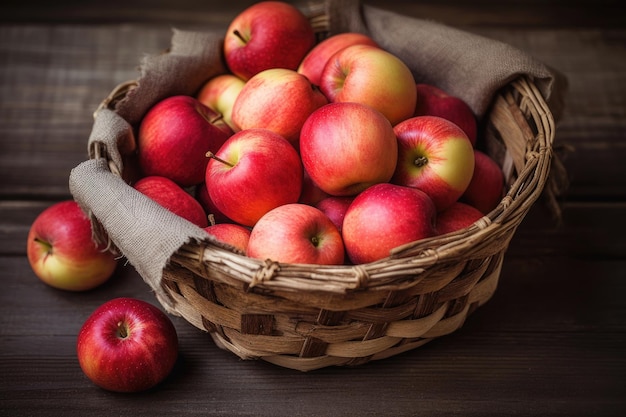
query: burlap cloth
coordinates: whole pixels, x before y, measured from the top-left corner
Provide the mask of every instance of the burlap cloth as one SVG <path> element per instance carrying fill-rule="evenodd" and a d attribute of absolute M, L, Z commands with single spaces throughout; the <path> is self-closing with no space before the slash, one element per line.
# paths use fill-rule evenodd
<path fill-rule="evenodd" d="M 135 149 L 134 132 L 145 112 L 160 99 L 177 94 L 193 95 L 206 80 L 213 76 L 226 72 L 221 53 L 224 33 L 183 31 L 174 29 L 170 50 L 143 58 L 137 86 L 112 110 L 104 108 L 97 113 L 88 145 L 91 158 L 73 169 L 69 178 L 70 191 L 76 200 L 92 217 L 99 238 L 106 234 L 113 246 L 133 265 L 168 311 L 177 312 L 174 303 L 161 287 L 162 273 L 172 254 L 188 241 L 208 238 L 203 230 L 164 209 L 135 190 L 109 169 L 109 163 L 122 173 L 124 154 Z M 433 84 L 465 100 L 480 119 L 485 115 L 495 92 L 523 73 L 531 76 L 547 101 L 555 118 L 560 118 L 566 82 L 562 75 L 522 51 L 503 43 L 472 34 L 435 22 L 408 17 L 362 4 L 359 0 L 326 0 L 325 6 L 331 34 L 350 31 L 368 34 L 384 48 L 400 57 L 413 71 L 416 81 Z M 108 161 L 103 158 L 94 158 L 96 142 L 104 145 Z"/>

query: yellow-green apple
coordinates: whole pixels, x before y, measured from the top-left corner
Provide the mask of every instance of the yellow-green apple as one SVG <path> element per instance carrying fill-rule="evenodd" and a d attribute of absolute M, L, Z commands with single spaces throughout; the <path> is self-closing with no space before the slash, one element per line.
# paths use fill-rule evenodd
<path fill-rule="evenodd" d="M 325 214 L 315 207 L 299 203 L 293 203 L 280 206 L 266 213 L 257 223 L 252 230 L 247 251 L 249 257 L 265 260 L 270 259 L 278 262 L 291 263 L 333 265 L 342 264 L 344 260 L 344 247 L 341 236 L 335 225 Z"/>
<path fill-rule="evenodd" d="M 455 202 L 452 206 L 438 213 L 436 219 L 436 230 L 437 234 L 445 234 L 462 229 L 471 225 L 483 217 L 483 214 L 479 210 L 468 204 L 460 202 Z"/>
<path fill-rule="evenodd" d="M 387 182 L 391 179 L 395 169 L 398 155 L 398 144 L 392 127 L 389 121 L 383 114 L 371 107 L 360 103 L 342 102 L 328 104 L 313 112 L 303 125 L 300 138 L 300 153 L 305 170 L 315 185 L 328 194 L 342 196 L 355 195 L 373 184 Z"/>
<path fill-rule="evenodd" d="M 247 226 L 253 226 L 265 213 L 280 205 L 297 202 L 302 190 L 303 170 L 299 155 L 293 146 L 279 134 L 266 129 L 247 129 L 236 133 L 228 139 L 216 154 L 210 155 L 206 173 L 206 184 L 210 198 L 218 209 L 235 222 Z"/>
<path fill-rule="evenodd" d="M 134 184 L 134 188 L 163 207 L 177 215 L 202 228 L 208 227 L 208 218 L 201 204 L 190 194 L 170 179 L 165 177 L 153 175 L 142 178 Z"/>
<path fill-rule="evenodd" d="M 261 128 L 268 129 L 279 134 L 289 141 L 297 149 L 301 128 L 308 116 L 315 110 L 328 103 L 328 101 L 321 91 L 304 76 L 291 69 L 273 68 L 258 73 L 248 80 L 235 101 L 232 114 L 232 119 L 237 129 L 242 130 L 254 128 Z"/>
<path fill-rule="evenodd" d="M 405 244 L 435 235 L 436 209 L 431 199 L 423 192 L 416 188 L 387 183 L 382 183 L 374 185 L 357 195 L 345 214 L 343 222 L 342 234 L 346 250 L 350 261 L 355 264 L 367 263 L 379 260 L 389 256 L 391 250 Z"/>
<path fill-rule="evenodd" d="M 194 195 L 196 199 L 200 204 L 203 208 L 208 219 L 209 219 L 209 223 L 232 223 L 232 220 L 222 213 L 215 205 L 211 199 L 207 188 L 204 182 L 200 184 L 195 188 Z"/>
<path fill-rule="evenodd" d="M 341 33 L 337 33 L 323 40 L 314 46 L 303 59 L 298 68 L 297 71 L 307 77 L 314 85 L 319 85 L 322 72 L 330 57 L 340 50 L 352 45 L 358 44 L 362 44 L 374 46 L 380 46 L 369 35 L 356 32 L 345 32 Z"/>
<path fill-rule="evenodd" d="M 414 115 L 416 100 L 416 84 L 412 72 L 402 60 L 389 52 L 374 46 L 357 44 L 342 49 L 335 53 L 327 62 L 322 73 L 319 86 L 322 91 L 331 102 L 354 102 L 366 104 L 380 111 L 394 125 Z"/>
<path fill-rule="evenodd" d="M 461 198 L 461 200 L 475 207 L 483 213 L 487 214 L 497 207 L 503 197 L 504 189 L 504 175 L 502 170 L 498 164 L 487 154 L 479 150 L 475 150 L 474 154 L 475 160 L 475 166 L 472 178 L 467 188 Z"/>
<path fill-rule="evenodd" d="M 117 263 L 116 257 L 103 246 L 98 246 L 92 239 L 92 230 L 91 223 L 77 203 L 71 199 L 52 204 L 40 213 L 31 224 L 27 240 L 27 256 L 30 266 L 37 277 L 50 286 L 63 290 L 74 291 L 84 291 L 92 289 L 106 282 L 114 273 Z"/>
<path fill-rule="evenodd" d="M 238 95 L 245 83 L 242 79 L 232 74 L 220 74 L 208 80 L 201 88 L 197 94 L 196 97 L 201 103 L 221 114 L 225 123 L 233 130 L 235 129 L 232 119 L 232 110 L 235 101 Z"/>
<path fill-rule="evenodd" d="M 317 208 L 327 215 L 336 226 L 340 233 L 342 232 L 343 220 L 348 209 L 354 198 L 353 196 L 346 197 L 336 196 L 328 196 L 317 203 L 315 206 Z"/>
<path fill-rule="evenodd" d="M 77 343 L 77 355 L 80 366 L 87 377 L 98 386 L 109 391 L 130 393 L 148 390 L 161 382 L 172 372 L 178 357 L 178 339 L 176 329 L 167 315 L 162 311 L 148 302 L 133 298 L 114 298 L 100 305 L 84 322 L 78 334 Z"/>
<path fill-rule="evenodd" d="M 316 39 L 314 31 L 310 22 L 298 8 L 285 2 L 275 1 L 263 1 L 250 6 L 237 15 L 230 23 L 224 38 L 224 55 L 227 65 L 231 72 L 243 79 L 247 80 L 257 73 L 270 68 L 284 68 L 296 70 L 301 61 L 315 43 Z"/>
<path fill-rule="evenodd" d="M 474 168 L 474 149 L 466 134 L 455 124 L 445 119 L 434 116 L 417 116 L 406 120 L 395 126 L 394 130 L 398 140 L 398 161 L 391 183 L 418 188 L 430 196 L 439 212 L 450 206 L 462 196 L 471 180 Z"/>
<path fill-rule="evenodd" d="M 205 155 L 207 151 L 216 151 L 232 133 L 220 114 L 202 104 L 195 97 L 179 95 L 166 98 L 160 101 L 151 108 L 143 118 L 139 128 L 138 139 L 138 160 L 144 176 L 153 175 L 163 176 L 169 178 L 181 186 L 186 187 L 198 184 L 203 181 L 207 162 Z"/>
<path fill-rule="evenodd" d="M 225 243 L 239 250 L 245 255 L 250 236 L 250 229 L 240 225 L 232 223 L 217 223 L 208 226 L 204 230 L 210 235 L 220 242 Z"/>
<path fill-rule="evenodd" d="M 475 146 L 477 139 L 477 121 L 473 112 L 467 103 L 460 98 L 449 94 L 445 91 L 433 85 L 421 83 L 416 84 L 417 96 L 417 101 L 414 115 L 419 116 L 428 115 L 441 117 L 451 121 L 458 125 L 467 135 L 471 143 Z"/>

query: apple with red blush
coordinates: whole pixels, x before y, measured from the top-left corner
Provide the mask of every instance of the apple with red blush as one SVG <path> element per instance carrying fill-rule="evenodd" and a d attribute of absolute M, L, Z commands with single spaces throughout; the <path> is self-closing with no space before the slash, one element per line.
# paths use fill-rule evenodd
<path fill-rule="evenodd" d="M 165 313 L 150 303 L 134 298 L 123 297 L 109 300 L 98 307 L 84 322 L 78 334 L 76 349 L 79 365 L 86 376 L 95 384 L 103 389 L 115 392 L 130 393 L 145 391 L 158 385 L 170 375 L 178 359 L 178 337 L 174 325 Z"/>
<path fill-rule="evenodd" d="M 270 259 L 277 262 L 305 264 L 334 265 L 344 264 L 344 247 L 341 235 L 331 220 L 320 210 L 312 206 L 299 203 L 281 205 L 267 213 L 254 226 L 251 233 L 247 251 L 249 257 L 265 260 Z"/>
<path fill-rule="evenodd" d="M 461 202 L 455 202 L 453 205 L 437 214 L 436 223 L 436 230 L 437 234 L 444 234 L 456 231 L 468 227 L 473 224 L 484 216 L 484 214 L 472 206 Z"/>
<path fill-rule="evenodd" d="M 318 202 L 315 206 L 330 218 L 340 232 L 342 232 L 343 220 L 348 209 L 354 199 L 354 196 L 328 196 Z"/>
<path fill-rule="evenodd" d="M 248 244 L 251 232 L 250 229 L 240 225 L 232 223 L 216 223 L 204 228 L 207 233 L 220 242 L 225 243 L 237 249 L 245 254 Z"/>
<path fill-rule="evenodd" d="M 430 237 L 435 236 L 436 209 L 432 201 L 427 194 L 416 188 L 387 183 L 381 183 L 370 187 L 356 196 L 346 212 L 343 222 L 342 235 L 347 253 L 350 260 L 353 264 L 360 264 L 372 262 L 388 257 L 392 249 L 411 242 Z"/>
<path fill-rule="evenodd" d="M 367 105 L 349 102 L 329 103 L 313 112 L 303 125 L 300 136 L 300 153 L 303 165 L 314 184 L 327 194 L 341 196 L 355 195 L 373 184 L 390 181 L 395 170 L 398 156 L 398 144 L 392 127 L 389 121 L 382 113 Z"/>
<path fill-rule="evenodd" d="M 134 188 L 141 193 L 173 213 L 202 228 L 208 227 L 208 218 L 201 204 L 190 194 L 173 181 L 168 178 L 154 175 L 142 178 L 134 184 Z"/>
<path fill-rule="evenodd" d="M 235 100 L 245 83 L 242 79 L 232 74 L 222 74 L 211 78 L 202 86 L 196 96 L 199 101 L 216 112 L 222 115 L 224 121 L 233 131 L 236 129 L 232 120 L 232 112 Z"/>
<path fill-rule="evenodd" d="M 433 85 L 422 83 L 416 84 L 417 95 L 417 99 L 414 116 L 421 116 L 427 115 L 441 117 L 451 121 L 456 124 L 465 132 L 473 146 L 476 146 L 477 136 L 477 120 L 472 110 L 464 100 L 445 91 Z"/>
<path fill-rule="evenodd" d="M 54 288 L 71 291 L 85 291 L 98 287 L 109 279 L 113 274 L 117 265 L 117 258 L 105 246 L 96 244 L 92 239 L 92 226 L 90 221 L 77 203 L 72 200 L 65 200 L 53 204 L 41 212 L 32 223 L 28 233 L 26 249 L 29 263 L 34 273 L 40 280 Z"/>
<path fill-rule="evenodd" d="M 297 202 L 302 191 L 303 169 L 299 154 L 291 144 L 279 134 L 266 129 L 247 129 L 236 133 L 214 154 L 208 154 L 210 160 L 207 166 L 205 183 L 210 197 L 217 209 L 236 223 L 246 226 L 253 226 L 265 213 L 280 205 Z"/>
<path fill-rule="evenodd" d="M 244 80 L 248 80 L 257 73 L 272 68 L 283 68 L 290 69 L 295 71 L 304 57 L 314 45 L 316 41 L 314 30 L 309 20 L 298 8 L 291 4 L 279 1 L 263 1 L 254 4 L 245 9 L 232 19 L 227 29 L 224 40 L 223 51 L 226 63 L 231 72 Z"/>
<path fill-rule="evenodd" d="M 340 50 L 330 57 L 320 77 L 320 89 L 330 102 L 354 102 L 368 105 L 379 111 L 394 125 L 414 115 L 416 101 L 416 84 L 412 73 L 408 66 L 399 58 L 393 54 L 379 47 L 369 45 L 357 44 Z"/>
<path fill-rule="evenodd" d="M 433 201 L 438 212 L 444 210 L 458 200 L 468 187 L 474 171 L 474 149 L 466 134 L 455 124 L 445 119 L 434 116 L 416 116 L 402 122 L 393 128 L 398 141 L 398 162 L 391 183 L 418 188 L 426 193 Z"/>
<path fill-rule="evenodd" d="M 379 47 L 378 43 L 369 36 L 365 34 L 356 32 L 345 32 L 332 35 L 316 44 L 308 53 L 301 62 L 296 71 L 304 75 L 315 85 L 319 85 L 322 73 L 326 64 L 335 53 L 349 46 L 360 44 L 369 45 Z"/>
<path fill-rule="evenodd" d="M 479 150 L 474 151 L 475 162 L 475 166 L 472 178 L 464 194 L 461 196 L 461 200 L 475 207 L 483 213 L 487 214 L 497 207 L 504 195 L 504 175 L 500 166 L 487 154 Z"/>
<path fill-rule="evenodd" d="M 220 114 L 201 103 L 194 97 L 182 95 L 167 97 L 160 101 L 148 110 L 141 122 L 138 133 L 138 161 L 144 176 L 162 176 L 170 179 L 183 187 L 197 185 L 203 181 L 207 163 L 205 155 L 207 151 L 216 151 L 233 132 L 225 122 Z"/>
<path fill-rule="evenodd" d="M 232 223 L 232 220 L 222 213 L 215 205 L 212 201 L 205 183 L 203 183 L 198 185 L 195 189 L 194 195 L 196 200 L 198 201 L 203 208 L 208 219 L 209 219 L 209 223 Z"/>

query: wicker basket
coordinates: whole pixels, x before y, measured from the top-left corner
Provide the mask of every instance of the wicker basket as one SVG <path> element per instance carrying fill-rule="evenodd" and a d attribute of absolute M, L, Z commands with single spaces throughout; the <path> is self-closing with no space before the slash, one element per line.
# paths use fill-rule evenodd
<path fill-rule="evenodd" d="M 321 266 L 286 264 L 251 259 L 209 241 L 188 243 L 175 253 L 164 273 L 164 287 L 176 306 L 176 313 L 198 328 L 210 333 L 217 345 L 244 359 L 261 359 L 285 367 L 305 371 L 336 365 L 358 365 L 411 350 L 461 327 L 469 314 L 488 300 L 496 291 L 505 252 L 519 224 L 542 192 L 549 175 L 554 134 L 554 120 L 545 100 L 531 78 L 522 76 L 505 87 L 494 97 L 483 127 L 483 141 L 487 152 L 502 166 L 507 182 L 507 193 L 496 209 L 470 227 L 453 233 L 415 242 L 396 249 L 388 258 L 368 264 L 351 266 Z M 102 102 L 102 107 L 114 109 L 116 104 L 135 84 L 131 81 L 118 87 Z M 326 21 L 323 16 L 315 15 L 311 19 L 318 31 L 323 34 Z"/>

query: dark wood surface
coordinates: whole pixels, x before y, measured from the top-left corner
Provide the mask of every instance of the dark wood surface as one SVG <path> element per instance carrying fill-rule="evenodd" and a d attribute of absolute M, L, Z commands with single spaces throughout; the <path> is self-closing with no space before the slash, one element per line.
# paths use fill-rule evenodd
<path fill-rule="evenodd" d="M 566 110 L 557 130 L 557 143 L 572 147 L 565 160 L 572 184 L 563 200 L 563 223 L 556 226 L 540 203 L 533 208 L 518 230 L 505 259 L 498 290 L 492 299 L 472 315 L 460 330 L 417 349 L 392 358 L 354 368 L 328 368 L 303 374 L 258 361 L 244 361 L 216 347 L 209 336 L 181 319 L 172 316 L 180 337 L 180 359 L 172 375 L 154 390 L 136 395 L 113 394 L 95 387 L 81 372 L 75 354 L 76 335 L 85 318 L 101 303 L 121 295 L 157 302 L 132 266 L 122 264 L 111 281 L 93 291 L 77 294 L 55 290 L 38 281 L 25 258 L 26 235 L 35 216 L 52 203 L 70 197 L 67 181 L 70 169 L 86 158 L 86 142 L 91 129 L 93 110 L 116 84 L 136 77 L 140 56 L 165 50 L 169 44 L 171 27 L 224 30 L 229 19 L 251 2 L 233 0 L 222 2 L 181 0 L 177 1 L 36 2 L 8 0 L 0 5 L 0 390 L 0 416 L 76 416 L 238 415 L 261 416 L 466 416 L 626 416 L 626 152 L 626 27 L 617 2 L 503 1 L 428 1 L 370 0 L 368 4 L 452 25 L 518 46 L 566 74 L 570 84 Z"/>

